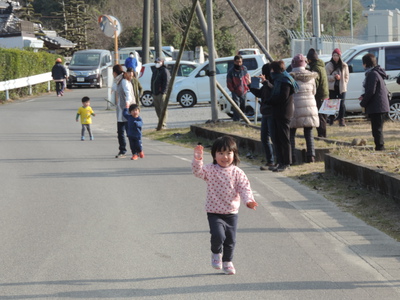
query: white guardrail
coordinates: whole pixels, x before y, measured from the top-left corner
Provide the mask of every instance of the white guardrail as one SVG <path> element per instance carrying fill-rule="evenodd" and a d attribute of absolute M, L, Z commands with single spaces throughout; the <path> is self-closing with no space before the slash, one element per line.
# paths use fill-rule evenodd
<path fill-rule="evenodd" d="M 29 93 L 31 96 L 32 92 L 32 86 L 39 83 L 48 82 L 48 91 L 50 91 L 51 84 L 50 84 L 53 79 L 52 78 L 52 74 L 53 73 L 50 72 L 42 74 L 27 77 L 10 80 L 6 81 L 0 82 L 0 91 L 5 91 L 6 93 L 6 100 L 10 99 L 9 98 L 9 90 L 10 90 L 23 87 L 29 87 Z"/>

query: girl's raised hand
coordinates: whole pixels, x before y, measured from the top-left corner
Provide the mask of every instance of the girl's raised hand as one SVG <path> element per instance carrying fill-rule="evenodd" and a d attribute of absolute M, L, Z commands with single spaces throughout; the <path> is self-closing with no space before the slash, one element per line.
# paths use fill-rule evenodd
<path fill-rule="evenodd" d="M 251 209 L 256 210 L 256 208 L 258 205 L 258 203 L 254 201 L 255 202 L 250 202 L 246 203 L 246 206 Z"/>
<path fill-rule="evenodd" d="M 197 145 L 194 150 L 194 158 L 197 160 L 201 160 L 203 157 L 203 146 L 201 145 Z"/>

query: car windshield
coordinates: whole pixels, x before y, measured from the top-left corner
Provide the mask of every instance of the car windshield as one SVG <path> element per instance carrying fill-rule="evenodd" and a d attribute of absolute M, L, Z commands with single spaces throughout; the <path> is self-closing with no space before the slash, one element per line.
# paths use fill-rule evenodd
<path fill-rule="evenodd" d="M 93 53 L 75 53 L 72 58 L 70 65 L 73 66 L 97 66 L 99 65 L 100 55 L 101 54 Z"/>
<path fill-rule="evenodd" d="M 350 49 L 346 50 L 342 55 L 341 58 L 344 62 L 345 61 L 357 50 Z"/>

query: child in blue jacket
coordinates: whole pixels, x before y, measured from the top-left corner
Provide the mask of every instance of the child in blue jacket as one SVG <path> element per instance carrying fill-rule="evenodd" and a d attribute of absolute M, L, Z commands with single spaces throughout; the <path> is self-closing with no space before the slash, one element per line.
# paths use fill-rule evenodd
<path fill-rule="evenodd" d="M 142 130 L 143 122 L 141 117 L 139 116 L 140 110 L 139 106 L 136 104 L 131 104 L 128 111 L 128 107 L 123 110 L 123 115 L 127 120 L 128 125 L 127 128 L 127 134 L 132 154 L 131 160 L 137 160 L 140 156 L 140 158 L 144 158 L 144 153 L 142 149 Z"/>

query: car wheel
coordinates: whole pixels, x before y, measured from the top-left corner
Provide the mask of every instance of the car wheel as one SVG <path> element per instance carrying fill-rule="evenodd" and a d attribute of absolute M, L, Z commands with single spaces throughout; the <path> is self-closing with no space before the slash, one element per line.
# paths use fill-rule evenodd
<path fill-rule="evenodd" d="M 103 78 L 101 75 L 99 82 L 97 86 L 97 88 L 102 88 L 103 86 Z"/>
<path fill-rule="evenodd" d="M 153 106 L 153 102 L 154 102 L 152 95 L 150 92 L 144 92 L 140 100 L 142 104 L 144 107 L 148 107 Z"/>
<path fill-rule="evenodd" d="M 190 91 L 183 91 L 178 94 L 178 101 L 182 107 L 193 107 L 196 103 L 196 97 L 194 93 Z"/>
<path fill-rule="evenodd" d="M 72 85 L 69 85 L 68 83 L 67 87 L 68 89 L 72 89 Z"/>
<path fill-rule="evenodd" d="M 400 120 L 400 99 L 396 99 L 391 102 L 388 114 L 388 118 L 392 121 L 396 121 L 399 122 Z"/>

